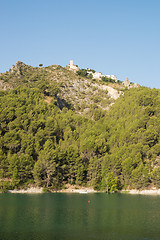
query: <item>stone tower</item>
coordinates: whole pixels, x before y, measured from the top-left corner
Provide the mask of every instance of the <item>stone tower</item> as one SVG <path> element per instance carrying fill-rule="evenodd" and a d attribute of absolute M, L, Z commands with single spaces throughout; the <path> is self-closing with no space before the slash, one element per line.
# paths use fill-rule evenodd
<path fill-rule="evenodd" d="M 125 80 L 123 83 L 124 86 L 126 87 L 130 87 L 130 82 L 127 76 Z"/>
<path fill-rule="evenodd" d="M 70 60 L 70 68 L 73 68 L 73 60 Z"/>
<path fill-rule="evenodd" d="M 73 60 L 70 60 L 70 64 L 67 66 L 69 70 L 74 71 L 75 72 L 79 70 L 78 66 L 77 66 L 73 64 Z"/>

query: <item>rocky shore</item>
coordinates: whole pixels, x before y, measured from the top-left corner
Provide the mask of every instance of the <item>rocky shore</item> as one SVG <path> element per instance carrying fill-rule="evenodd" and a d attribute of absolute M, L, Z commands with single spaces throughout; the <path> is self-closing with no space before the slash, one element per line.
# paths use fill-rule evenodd
<path fill-rule="evenodd" d="M 140 190 L 132 189 L 134 190 L 129 190 L 128 193 L 133 194 L 148 195 L 160 195 L 160 189 L 156 189 L 144 190 Z"/>
<path fill-rule="evenodd" d="M 75 186 L 76 185 L 71 185 L 67 184 L 65 188 L 58 190 L 53 190 L 49 189 L 49 191 L 55 193 L 55 192 L 64 193 L 83 193 L 83 194 L 87 193 L 91 193 L 98 192 L 96 191 L 91 187 L 81 187 L 77 185 Z M 30 187 L 30 188 L 23 190 L 25 189 L 14 190 L 10 190 L 7 192 L 14 193 L 21 193 L 34 194 L 48 192 L 44 190 L 48 190 L 46 189 L 35 187 Z"/>
<path fill-rule="evenodd" d="M 29 193 L 33 194 L 42 193 L 43 192 L 43 188 L 32 187 L 25 190 L 23 189 L 17 190 L 10 190 L 7 192 L 14 193 Z"/>
<path fill-rule="evenodd" d="M 58 190 L 48 190 L 53 193 L 59 192 L 57 193 L 80 193 L 85 194 L 90 193 L 94 193 L 99 192 L 90 187 L 81 187 L 77 185 L 71 185 L 67 184 L 65 187 L 65 188 Z M 123 190 L 119 193 L 137 194 L 142 195 L 160 195 L 160 189 L 152 188 L 153 189 L 139 190 L 135 189 L 129 190 Z M 30 187 L 30 188 L 23 190 L 25 189 L 14 190 L 10 190 L 7 192 L 14 193 L 22 193 L 33 194 L 37 194 L 46 192 L 48 191 L 43 191 L 48 189 L 45 189 L 37 187 Z"/>

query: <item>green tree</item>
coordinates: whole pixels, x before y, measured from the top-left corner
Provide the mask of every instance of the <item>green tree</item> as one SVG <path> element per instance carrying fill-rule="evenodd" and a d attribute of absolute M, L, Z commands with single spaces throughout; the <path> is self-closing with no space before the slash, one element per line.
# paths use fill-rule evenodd
<path fill-rule="evenodd" d="M 38 161 L 35 163 L 33 172 L 34 178 L 37 184 L 47 187 L 54 185 L 56 183 L 57 185 L 56 178 L 56 158 L 57 158 L 55 150 L 52 147 L 52 142 L 48 140 L 45 145 L 44 150 L 41 150 L 40 155 L 39 153 Z"/>
<path fill-rule="evenodd" d="M 93 79 L 93 74 L 90 73 L 88 76 L 89 79 Z"/>
<path fill-rule="evenodd" d="M 109 173 L 108 172 L 106 179 L 106 188 L 107 192 L 114 192 L 118 191 L 118 177 L 114 177 L 113 172 Z"/>
<path fill-rule="evenodd" d="M 152 172 L 152 177 L 151 175 L 152 179 L 152 180 L 155 186 L 159 188 L 160 188 L 160 166 L 157 167 L 156 166 Z"/>
<path fill-rule="evenodd" d="M 87 75 L 88 74 L 86 69 L 81 69 L 76 72 L 78 76 L 79 75 L 83 77 L 86 77 Z"/>
<path fill-rule="evenodd" d="M 132 171 L 131 177 L 132 187 L 138 189 L 147 187 L 149 184 L 149 175 L 148 171 L 147 166 L 144 166 L 143 163 L 140 163 L 139 166 Z"/>

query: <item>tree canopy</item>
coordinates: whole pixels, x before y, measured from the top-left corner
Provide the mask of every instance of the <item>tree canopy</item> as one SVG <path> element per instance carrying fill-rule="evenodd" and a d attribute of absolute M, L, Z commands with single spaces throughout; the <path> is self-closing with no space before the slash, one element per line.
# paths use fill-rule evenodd
<path fill-rule="evenodd" d="M 46 81 L 37 80 L 39 81 L 31 87 L 22 86 L 9 90 L 0 92 L 0 189 L 14 188 L 33 183 L 39 186 L 51 188 L 58 188 L 67 183 L 92 186 L 96 189 L 102 189 L 108 191 L 117 191 L 121 189 L 136 188 L 143 188 L 151 185 L 158 187 L 160 186 L 160 90 L 146 88 L 142 87 L 129 89 L 118 99 L 108 112 L 103 113 L 95 107 L 90 107 L 92 114 L 87 117 L 79 114 L 68 104 L 64 105 L 60 109 L 57 94 L 59 90 L 57 83 L 50 84 Z"/>

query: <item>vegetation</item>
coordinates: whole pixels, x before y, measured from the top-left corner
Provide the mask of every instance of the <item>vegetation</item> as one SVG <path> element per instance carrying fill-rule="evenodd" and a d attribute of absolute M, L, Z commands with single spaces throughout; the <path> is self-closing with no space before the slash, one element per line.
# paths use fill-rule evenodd
<path fill-rule="evenodd" d="M 116 81 L 114 79 L 103 76 L 102 79 L 103 82 L 109 82 L 114 83 Z"/>
<path fill-rule="evenodd" d="M 33 183 L 44 188 L 44 192 L 48 189 L 58 189 L 63 187 L 66 183 L 92 186 L 96 189 L 108 191 L 117 191 L 121 189 L 135 188 L 138 189 L 151 186 L 160 187 L 160 90 L 142 87 L 125 90 L 124 94 L 112 106 L 109 111 L 102 110 L 99 105 L 106 93 L 101 92 L 97 90 L 97 95 L 92 96 L 93 105 L 84 102 L 82 107 L 86 108 L 85 114 L 78 114 L 79 109 L 75 109 L 72 104 L 59 97 L 65 83 L 57 81 L 49 81 L 45 75 L 45 72 L 33 72 L 33 74 L 27 72 L 25 79 L 30 82 L 19 84 L 19 86 L 7 91 L 0 91 L 0 191 L 5 192 L 9 189 L 22 187 L 24 188 Z M 63 71 L 64 75 L 69 73 L 59 67 L 59 71 Z M 86 91 L 82 95 L 86 98 Z M 9 76 L 7 81 L 11 82 Z M 107 97 L 105 101 L 110 101 Z"/>
<path fill-rule="evenodd" d="M 77 75 L 79 75 L 83 77 L 87 77 L 88 74 L 86 69 L 81 69 L 77 71 Z"/>

